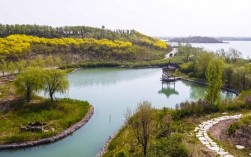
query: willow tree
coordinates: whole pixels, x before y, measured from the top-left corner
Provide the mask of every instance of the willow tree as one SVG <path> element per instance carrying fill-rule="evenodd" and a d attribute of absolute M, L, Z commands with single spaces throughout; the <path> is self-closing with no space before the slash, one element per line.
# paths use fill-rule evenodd
<path fill-rule="evenodd" d="M 45 70 L 45 80 L 43 84 L 44 87 L 43 88 L 46 93 L 48 93 L 51 101 L 52 103 L 54 99 L 54 94 L 57 92 L 63 93 L 67 90 L 69 85 L 66 76 L 67 75 L 64 71 L 56 69 L 47 69 L 49 70 Z"/>
<path fill-rule="evenodd" d="M 15 82 L 15 87 L 16 85 L 17 90 L 19 93 L 23 93 L 25 96 L 27 101 L 30 102 L 31 99 L 35 92 L 37 92 L 41 90 L 43 86 L 44 78 L 44 74 L 42 69 L 41 68 L 33 67 L 29 67 L 24 71 L 21 73 L 20 73 Z"/>
<path fill-rule="evenodd" d="M 143 157 L 146 157 L 147 153 L 148 146 L 149 144 L 149 140 L 154 128 L 153 123 L 154 115 L 153 108 L 152 108 L 150 103 L 146 101 L 143 102 L 138 104 L 138 106 L 134 112 L 132 113 L 134 114 L 132 117 L 130 112 L 127 113 L 127 122 L 129 126 L 133 131 L 134 135 L 138 142 L 142 147 L 143 151 Z"/>
<path fill-rule="evenodd" d="M 210 104 L 211 105 L 215 104 L 220 98 L 220 92 L 222 85 L 223 66 L 224 64 L 222 60 L 218 59 L 212 59 L 209 63 L 206 71 L 206 75 L 208 86 L 207 91 L 205 97 L 206 99 Z"/>

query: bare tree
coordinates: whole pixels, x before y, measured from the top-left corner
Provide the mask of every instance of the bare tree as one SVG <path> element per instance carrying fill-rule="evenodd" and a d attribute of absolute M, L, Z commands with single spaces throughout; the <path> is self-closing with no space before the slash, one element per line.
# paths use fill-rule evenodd
<path fill-rule="evenodd" d="M 132 112 L 129 110 L 128 110 L 126 115 L 127 121 L 127 123 L 131 129 L 132 129 L 136 139 L 141 145 L 143 149 L 143 157 L 146 157 L 148 145 L 149 143 L 149 139 L 153 130 L 153 123 L 154 113 L 150 103 L 146 101 L 142 101 L 144 102 L 139 103 L 137 108 L 134 111 L 132 117 Z"/>

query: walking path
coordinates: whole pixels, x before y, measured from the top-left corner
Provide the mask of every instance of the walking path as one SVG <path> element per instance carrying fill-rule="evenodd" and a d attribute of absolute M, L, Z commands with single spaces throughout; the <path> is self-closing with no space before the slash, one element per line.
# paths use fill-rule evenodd
<path fill-rule="evenodd" d="M 222 148 L 216 143 L 208 136 L 207 131 L 214 125 L 220 122 L 225 120 L 236 119 L 240 119 L 242 116 L 242 114 L 238 114 L 240 115 L 226 116 L 224 116 L 216 118 L 214 118 L 210 120 L 202 122 L 199 126 L 195 128 L 196 136 L 200 141 L 203 145 L 204 145 L 209 149 L 215 152 L 221 157 L 234 157 L 234 156 L 230 154 Z"/>
<path fill-rule="evenodd" d="M 177 52 L 178 54 L 178 48 L 173 48 L 173 50 L 169 53 L 165 55 L 165 58 L 169 58 L 173 57 Z"/>

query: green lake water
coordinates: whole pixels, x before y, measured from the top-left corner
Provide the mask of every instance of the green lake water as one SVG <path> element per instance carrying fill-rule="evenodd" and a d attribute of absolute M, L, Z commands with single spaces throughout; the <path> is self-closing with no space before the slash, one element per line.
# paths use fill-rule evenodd
<path fill-rule="evenodd" d="M 124 114 L 128 107 L 129 108 L 134 109 L 139 102 L 146 100 L 152 103 L 153 106 L 157 108 L 167 107 L 174 108 L 176 104 L 188 100 L 197 100 L 203 97 L 205 91 L 205 87 L 200 85 L 188 82 L 178 81 L 176 83 L 164 84 L 161 83 L 160 78 L 162 74 L 162 70 L 157 68 L 155 69 L 132 69 L 110 68 L 96 68 L 92 69 L 83 69 L 69 74 L 70 87 L 67 93 L 63 95 L 57 95 L 57 97 L 67 97 L 75 99 L 86 100 L 90 102 L 95 107 L 95 113 L 89 122 L 83 127 L 69 136 L 59 141 L 54 143 L 30 148 L 7 151 L 0 151 L 0 157 L 94 157 L 100 150 L 108 138 L 124 124 Z M 234 97 L 234 94 L 222 91 L 222 96 L 230 98 Z"/>

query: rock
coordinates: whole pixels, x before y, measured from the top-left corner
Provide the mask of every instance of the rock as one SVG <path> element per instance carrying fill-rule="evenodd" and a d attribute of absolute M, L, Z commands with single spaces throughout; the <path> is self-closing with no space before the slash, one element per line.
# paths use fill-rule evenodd
<path fill-rule="evenodd" d="M 47 133 L 48 132 L 50 131 L 48 130 L 43 130 L 43 132 Z"/>
<path fill-rule="evenodd" d="M 225 112 L 223 113 L 222 114 L 222 115 L 226 115 L 229 114 Z"/>
<path fill-rule="evenodd" d="M 245 149 L 245 147 L 240 145 L 236 145 L 236 148 L 242 150 L 240 149 Z"/>
<path fill-rule="evenodd" d="M 219 151 L 218 154 L 222 156 L 225 155 L 227 155 L 229 153 L 224 151 Z"/>
<path fill-rule="evenodd" d="M 233 155 L 227 154 L 228 155 L 224 155 L 224 157 L 235 157 Z"/>
<path fill-rule="evenodd" d="M 53 128 L 50 129 L 54 132 L 56 130 Z"/>
<path fill-rule="evenodd" d="M 40 126 L 28 126 L 27 129 L 28 127 L 28 131 L 30 131 L 34 132 L 39 131 L 37 132 L 43 131 L 43 128 Z"/>
<path fill-rule="evenodd" d="M 220 148 L 218 147 L 211 147 L 210 149 L 214 151 L 218 152 Z"/>

